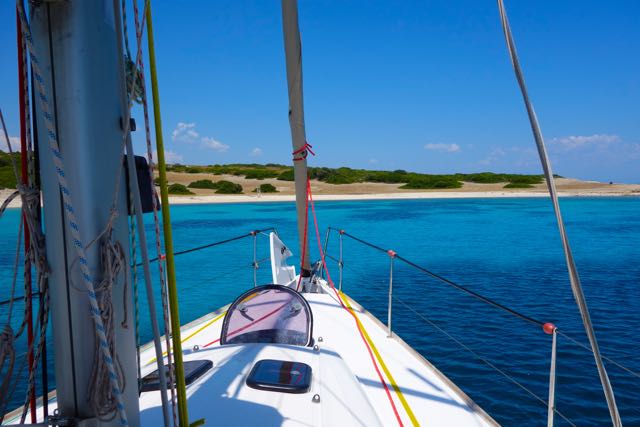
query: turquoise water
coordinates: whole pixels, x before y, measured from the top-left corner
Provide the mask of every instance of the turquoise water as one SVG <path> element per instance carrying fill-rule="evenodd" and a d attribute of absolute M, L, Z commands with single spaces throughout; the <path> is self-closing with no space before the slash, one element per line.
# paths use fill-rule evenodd
<path fill-rule="evenodd" d="M 580 341 L 587 343 L 571 292 L 552 209 L 548 199 L 466 199 L 317 202 L 317 210 L 322 237 L 329 224 L 396 252 L 427 268 L 532 317 L 551 322 Z M 602 353 L 640 372 L 639 339 L 640 313 L 640 198 L 573 198 L 561 200 L 564 217 Z M 530 389 L 546 400 L 551 339 L 537 327 L 506 314 L 397 262 L 394 274 L 394 291 L 397 297 Z M 462 388 L 495 419 L 505 425 L 546 425 L 546 406 L 490 368 L 397 302 L 394 307 L 394 330 Z M 182 323 L 188 322 L 231 301 L 241 291 L 253 285 L 252 260 L 252 239 L 246 239 L 176 258 Z M 173 206 L 172 215 L 176 251 L 243 234 L 252 229 L 275 226 L 288 246 L 297 248 L 294 205 L 290 203 Z M 558 343 L 557 409 L 579 426 L 611 424 L 591 354 L 560 337 Z M 344 290 L 382 320 L 386 320 L 389 257 L 346 238 L 344 242 Z M 640 425 L 640 380 L 609 363 L 608 368 L 624 425 Z M 12 268 L 19 211 L 13 210 L 0 220 L 0 288 L 4 299 Z M 141 338 L 144 343 L 152 337 L 144 303 L 141 307 Z M 258 259 L 268 255 L 267 238 L 258 237 Z M 266 261 L 257 275 L 261 283 L 270 281 L 270 268 Z M 337 257 L 338 240 L 334 233 L 327 252 Z M 147 233 L 153 235 L 152 217 L 147 217 Z M 333 278 L 338 279 L 336 264 L 329 262 Z M 317 258 L 315 238 L 311 242 L 312 255 Z M 0 319 L 6 315 L 6 307 L 0 307 Z M 557 417 L 557 425 L 567 424 Z"/>

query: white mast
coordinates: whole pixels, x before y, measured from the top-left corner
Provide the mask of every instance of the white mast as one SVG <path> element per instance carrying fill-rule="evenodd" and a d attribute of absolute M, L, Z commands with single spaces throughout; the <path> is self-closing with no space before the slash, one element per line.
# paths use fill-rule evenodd
<path fill-rule="evenodd" d="M 112 310 L 110 322 L 105 322 L 105 335 L 109 336 L 112 322 L 115 347 L 111 355 L 119 373 L 125 379 L 120 385 L 128 426 L 139 426 L 139 419 L 134 314 L 130 288 L 124 286 L 124 278 L 130 265 L 127 223 L 126 186 L 121 170 L 123 163 L 123 139 L 129 114 L 124 110 L 125 84 L 118 46 L 117 7 L 120 2 L 65 1 L 57 2 L 32 3 L 31 26 L 35 51 L 51 108 L 46 119 L 39 104 L 36 116 L 40 147 L 40 160 L 50 287 L 58 409 L 61 417 L 69 417 L 77 421 L 97 419 L 96 408 L 110 407 L 101 397 L 113 392 L 108 382 L 98 386 L 92 376 L 95 359 L 105 357 L 96 345 L 96 325 L 91 315 L 90 296 L 84 285 L 86 278 L 75 246 L 81 245 L 86 253 L 86 264 L 96 291 L 99 296 L 103 269 L 99 251 L 100 240 L 89 246 L 90 242 L 100 236 L 110 221 L 112 225 L 112 242 L 119 244 L 124 254 L 124 265 L 113 283 L 111 294 Z M 80 242 L 74 242 L 73 232 L 65 216 L 65 207 L 58 179 L 57 160 L 47 145 L 47 127 L 52 121 L 65 168 L 64 175 L 73 201 L 74 229 L 79 229 Z M 107 421 L 95 421 L 101 426 L 120 426 L 124 425 L 122 414 L 110 413 Z M 119 213 L 110 220 L 112 205 Z M 120 189 L 114 200 L 115 189 L 119 184 Z M 98 398 L 93 394 L 97 390 L 102 394 Z"/>
<path fill-rule="evenodd" d="M 307 215 L 307 163 L 306 158 L 307 154 L 304 115 L 302 79 L 302 58 L 300 34 L 299 30 L 297 0 L 282 0 L 282 13 L 289 101 L 289 118 L 294 156 L 294 169 L 297 213 L 298 219 L 298 230 L 300 245 L 300 256 L 303 257 L 301 276 L 308 276 L 310 272 L 308 241 L 305 234 L 305 223 Z"/>

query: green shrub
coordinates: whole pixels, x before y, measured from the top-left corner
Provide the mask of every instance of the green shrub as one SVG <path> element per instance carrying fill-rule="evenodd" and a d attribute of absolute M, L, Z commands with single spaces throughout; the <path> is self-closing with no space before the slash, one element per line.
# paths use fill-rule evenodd
<path fill-rule="evenodd" d="M 294 181 L 294 171 L 293 169 L 289 169 L 282 172 L 278 175 L 277 179 L 281 181 Z"/>
<path fill-rule="evenodd" d="M 187 168 L 187 167 L 178 163 L 174 164 L 168 164 L 166 165 L 166 169 L 167 171 L 176 172 L 185 172 Z"/>
<path fill-rule="evenodd" d="M 449 189 L 462 187 L 462 183 L 449 175 L 423 175 L 418 177 L 414 177 L 405 184 L 400 187 L 402 189 Z"/>
<path fill-rule="evenodd" d="M 243 192 L 243 187 L 239 184 L 233 183 L 229 181 L 222 180 L 217 182 L 217 189 L 216 194 L 239 194 Z"/>
<path fill-rule="evenodd" d="M 16 180 L 11 160 L 10 154 L 4 152 L 0 150 L 0 189 L 7 188 L 12 189 L 16 189 Z M 21 166 L 20 153 L 14 153 L 13 158 L 17 165 L 19 175 L 21 172 Z"/>
<path fill-rule="evenodd" d="M 510 189 L 510 188 L 514 189 L 529 188 L 533 188 L 533 185 L 525 183 L 512 183 L 514 182 L 507 184 L 502 188 Z"/>
<path fill-rule="evenodd" d="M 209 189 L 217 189 L 218 187 L 218 183 L 212 181 L 207 179 L 202 179 L 204 180 L 199 180 L 191 182 L 188 186 L 188 188 Z"/>
<path fill-rule="evenodd" d="M 11 166 L 4 166 L 0 168 L 0 190 L 5 188 L 10 189 L 16 189 L 16 181 L 14 172 Z"/>
<path fill-rule="evenodd" d="M 251 169 L 244 172 L 243 173 L 246 179 L 253 179 L 262 180 L 266 178 L 275 178 L 279 176 L 279 172 L 265 169 Z"/>
<path fill-rule="evenodd" d="M 168 193 L 171 194 L 180 195 L 184 195 L 195 194 L 188 189 L 188 188 L 181 184 L 175 183 L 168 186 Z"/>
<path fill-rule="evenodd" d="M 264 183 L 266 184 L 261 184 L 259 187 L 261 193 L 273 193 L 278 192 L 277 188 L 271 184 L 269 183 Z M 253 192 L 257 192 L 257 189 L 254 189 Z"/>
<path fill-rule="evenodd" d="M 513 184 L 539 184 L 543 182 L 543 178 L 542 175 L 520 175 L 511 174 L 507 175 L 508 181 Z"/>

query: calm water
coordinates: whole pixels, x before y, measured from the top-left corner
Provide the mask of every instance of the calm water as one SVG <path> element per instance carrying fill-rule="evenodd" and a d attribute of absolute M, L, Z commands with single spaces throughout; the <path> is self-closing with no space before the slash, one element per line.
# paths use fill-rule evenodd
<path fill-rule="evenodd" d="M 571 292 L 550 202 L 544 199 L 452 199 L 444 200 L 317 202 L 317 209 L 322 235 L 328 225 L 346 229 L 349 233 L 386 247 L 442 275 L 535 318 L 552 322 L 580 341 L 587 343 Z M 640 371 L 639 343 L 640 311 L 640 198 L 574 198 L 561 200 L 569 236 L 603 354 L 613 358 L 636 371 Z M 396 262 L 394 289 L 397 297 L 546 400 L 551 338 L 534 326 L 503 313 Z M 546 425 L 546 406 L 475 358 L 433 327 L 397 303 L 394 308 L 394 330 L 451 378 L 493 417 L 505 425 Z M 242 290 L 253 285 L 251 238 L 176 258 L 182 323 L 188 322 L 231 301 Z M 176 251 L 242 234 L 252 229 L 274 226 L 290 247 L 297 247 L 293 203 L 174 206 L 172 212 Z M 579 426 L 611 424 L 592 356 L 560 336 L 558 352 L 557 408 Z M 381 319 L 386 319 L 389 257 L 348 239 L 344 240 L 344 290 Z M 608 363 L 609 373 L 625 425 L 640 425 L 640 380 Z M 0 288 L 4 299 L 11 276 L 19 211 L 13 210 L 0 220 Z M 151 339 L 146 307 L 142 305 L 141 334 L 143 343 Z M 270 266 L 265 262 L 259 272 L 259 282 L 270 282 Z M 260 236 L 258 257 L 268 256 L 267 239 Z M 335 234 L 329 244 L 329 254 L 337 255 L 338 241 Z M 336 263 L 329 263 L 333 276 L 337 278 Z M 315 239 L 311 241 L 313 257 L 317 255 Z M 147 231 L 152 235 L 152 220 L 149 216 Z M 3 322 L 7 308 L 0 307 Z"/>

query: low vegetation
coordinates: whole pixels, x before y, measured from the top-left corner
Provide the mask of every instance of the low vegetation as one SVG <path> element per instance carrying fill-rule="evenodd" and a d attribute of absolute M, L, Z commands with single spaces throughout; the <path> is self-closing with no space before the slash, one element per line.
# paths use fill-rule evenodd
<path fill-rule="evenodd" d="M 215 193 L 220 194 L 239 194 L 243 192 L 243 187 L 239 184 L 234 183 L 225 180 L 221 180 L 216 183 L 217 189 Z"/>
<path fill-rule="evenodd" d="M 309 175 L 311 179 L 337 185 L 370 182 L 378 183 L 399 184 L 401 189 L 453 189 L 462 187 L 464 182 L 487 184 L 505 183 L 504 188 L 527 188 L 544 182 L 542 175 L 503 174 L 488 172 L 464 174 L 445 174 L 435 175 L 410 172 L 401 169 L 392 171 L 381 171 L 346 168 L 309 167 Z M 294 172 L 291 166 L 270 163 L 265 165 L 255 164 L 236 164 L 199 166 L 176 164 L 167 165 L 167 171 L 195 174 L 200 173 L 218 175 L 229 175 L 258 180 L 275 179 L 282 181 L 294 181 Z M 242 186 L 228 181 L 214 181 L 206 179 L 192 181 L 187 188 L 179 184 L 183 189 L 174 185 L 170 186 L 173 190 L 172 194 L 191 194 L 188 188 L 209 189 L 214 190 L 220 194 L 238 194 L 243 192 Z M 0 152 L 0 188 L 15 188 L 15 181 L 7 153 Z M 264 193 L 277 191 L 272 184 L 263 184 L 260 191 Z M 158 184 L 157 177 L 153 182 Z M 19 158 L 19 153 L 15 155 Z"/>
<path fill-rule="evenodd" d="M 273 193 L 278 192 L 277 188 L 271 184 L 267 183 L 263 184 L 262 183 L 259 187 L 260 192 L 263 193 Z M 257 192 L 258 190 L 258 188 L 257 188 L 253 190 L 253 192 Z"/>
<path fill-rule="evenodd" d="M 16 189 L 16 180 L 12 165 L 11 160 L 10 154 L 0 151 L 0 189 L 8 188 L 11 189 Z M 14 153 L 13 157 L 19 169 L 20 169 L 20 157 L 20 153 Z"/>
<path fill-rule="evenodd" d="M 531 188 L 534 186 L 533 185 L 525 183 L 513 183 L 513 182 L 504 186 L 503 188 L 510 189 L 516 189 Z"/>
<path fill-rule="evenodd" d="M 194 194 L 193 192 L 189 190 L 186 186 L 183 185 L 178 183 L 175 183 L 168 186 L 168 192 L 169 194 L 180 195 L 189 195 Z"/>
<path fill-rule="evenodd" d="M 460 188 L 464 182 L 487 184 L 503 183 L 509 184 L 535 185 L 543 182 L 543 175 L 502 174 L 489 172 L 462 174 L 435 175 L 410 172 L 401 169 L 392 171 L 381 171 L 346 168 L 309 167 L 309 178 L 336 185 L 366 182 L 401 184 L 400 189 L 435 189 Z M 167 165 L 168 171 L 192 173 L 208 173 L 216 175 L 230 175 L 259 180 L 274 178 L 281 181 L 294 181 L 294 172 L 292 167 L 278 164 L 239 164 L 196 166 L 187 166 L 179 164 Z M 506 187 L 510 188 L 529 188 L 527 187 Z"/>
<path fill-rule="evenodd" d="M 189 188 L 206 189 L 218 189 L 218 183 L 212 181 L 207 179 L 202 179 L 204 180 L 199 180 L 191 182 L 187 187 Z"/>

